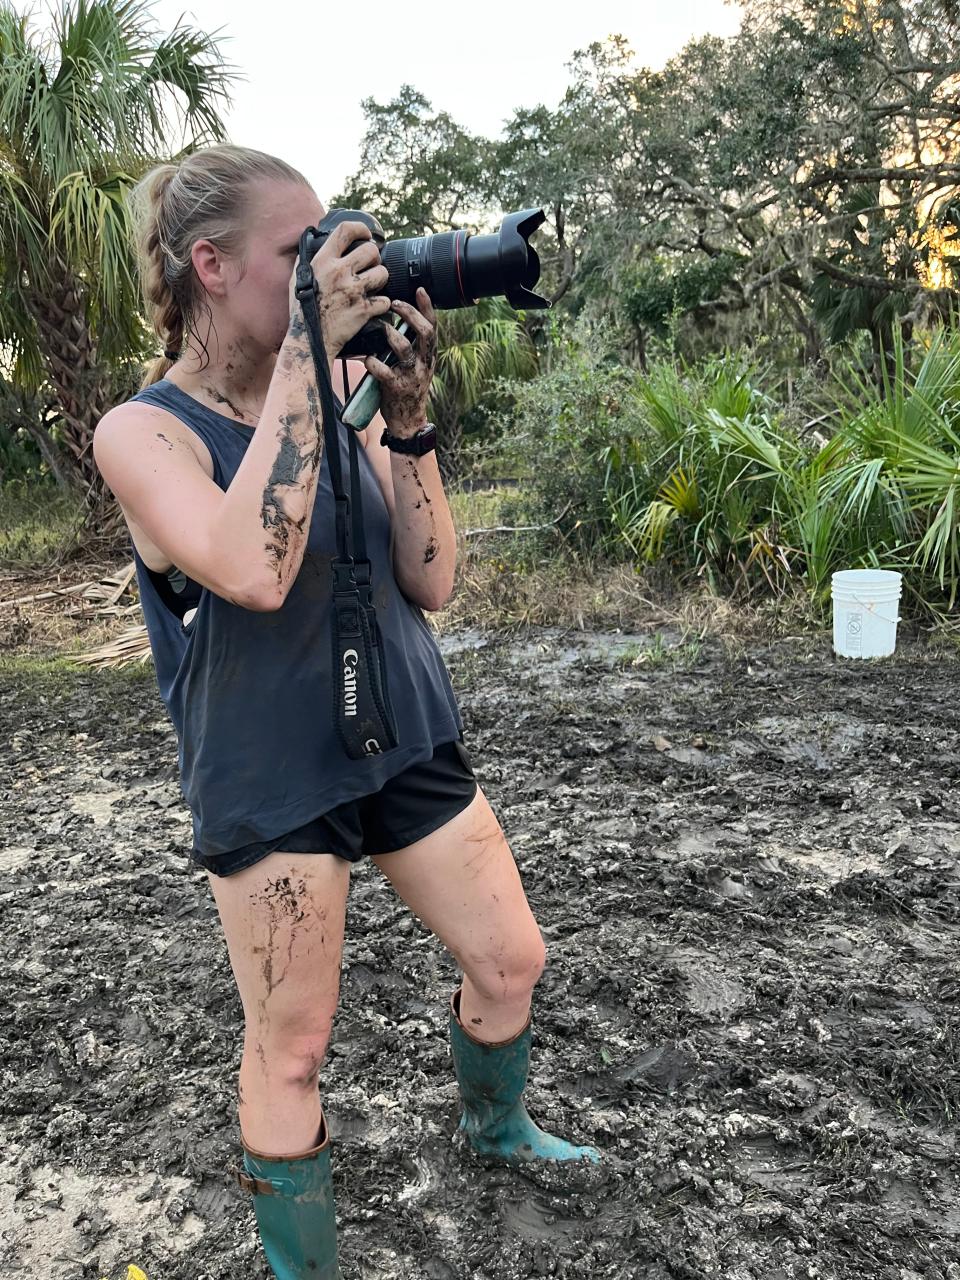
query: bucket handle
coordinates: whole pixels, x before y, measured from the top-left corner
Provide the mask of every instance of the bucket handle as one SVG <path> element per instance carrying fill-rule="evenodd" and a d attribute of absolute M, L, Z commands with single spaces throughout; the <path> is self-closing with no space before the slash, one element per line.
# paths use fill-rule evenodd
<path fill-rule="evenodd" d="M 872 602 L 865 602 L 858 596 L 851 593 L 850 600 L 860 606 L 863 611 L 870 613 L 884 622 L 896 624 L 900 621 L 898 609 L 897 615 L 892 620 L 885 615 L 878 612 L 876 604 Z"/>

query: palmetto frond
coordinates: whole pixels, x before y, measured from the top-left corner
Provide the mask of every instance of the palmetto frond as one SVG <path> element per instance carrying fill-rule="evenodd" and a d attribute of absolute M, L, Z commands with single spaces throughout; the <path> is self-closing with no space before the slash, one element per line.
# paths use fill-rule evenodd
<path fill-rule="evenodd" d="M 432 402 L 447 416 L 458 416 L 468 412 L 476 405 L 490 384 L 498 377 L 522 377 L 534 372 L 537 358 L 523 324 L 522 314 L 515 312 L 502 298 L 486 298 L 475 307 L 440 313 L 437 370 L 432 391 Z"/>
<path fill-rule="evenodd" d="M 701 514 L 700 501 L 696 478 L 693 472 L 678 466 L 670 475 L 662 486 L 659 497 L 662 501 L 675 509 L 677 515 L 689 519 L 695 519 Z"/>
<path fill-rule="evenodd" d="M 220 59 L 216 37 L 182 25 L 164 37 L 155 27 L 147 4 L 96 0 L 78 0 L 57 11 L 51 36 L 32 39 L 27 21 L 7 10 L 0 11 L 0 62 L 3 84 L 0 94 L 0 134 L 14 141 L 23 165 L 54 187 L 75 171 L 99 173 L 116 165 L 131 165 L 181 147 L 185 129 L 193 145 L 225 136 L 220 109 L 226 104 L 233 73 Z"/>
<path fill-rule="evenodd" d="M 172 123 L 189 133 L 193 146 L 223 140 L 225 132 L 221 109 L 228 102 L 230 86 L 237 74 L 219 61 L 217 33 L 206 34 L 187 27 L 179 27 L 158 44 L 149 63 L 131 86 L 126 107 L 137 124 L 137 135 L 145 140 L 154 139 L 153 146 L 170 136 Z M 174 114 L 171 119 L 171 95 Z"/>
<path fill-rule="evenodd" d="M 519 379 L 530 375 L 536 370 L 536 353 L 525 329 L 523 313 L 515 312 L 503 298 L 484 298 L 474 307 L 440 312 L 438 326 L 438 361 L 431 391 L 429 413 L 442 427 L 441 465 L 448 480 L 455 476 L 459 465 L 464 417 L 474 409 L 500 378 Z"/>

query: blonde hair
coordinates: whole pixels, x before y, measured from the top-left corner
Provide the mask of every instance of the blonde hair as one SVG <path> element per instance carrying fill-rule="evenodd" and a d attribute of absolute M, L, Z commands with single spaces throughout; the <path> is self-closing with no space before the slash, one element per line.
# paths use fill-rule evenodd
<path fill-rule="evenodd" d="M 187 334 L 191 332 L 204 347 L 193 326 L 203 300 L 190 255 L 198 239 L 208 239 L 222 252 L 235 253 L 242 248 L 247 197 L 251 182 L 264 178 L 308 184 L 302 174 L 280 159 L 255 150 L 224 144 L 194 152 L 178 162 L 156 166 L 140 181 L 134 192 L 141 280 L 147 313 L 164 352 L 147 367 L 143 388 L 163 378 L 179 356 Z"/>

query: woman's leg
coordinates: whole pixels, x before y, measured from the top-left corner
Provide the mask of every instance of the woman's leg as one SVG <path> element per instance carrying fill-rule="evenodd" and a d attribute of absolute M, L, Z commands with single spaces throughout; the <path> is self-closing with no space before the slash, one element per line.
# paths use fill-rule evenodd
<path fill-rule="evenodd" d="M 402 897 L 456 957 L 464 973 L 462 987 L 452 1000 L 450 1031 L 454 1065 L 463 1104 L 460 1126 L 477 1152 L 515 1164 L 536 1160 L 600 1160 L 594 1148 L 575 1146 L 540 1129 L 531 1119 L 521 1099 L 528 1075 L 531 1038 L 529 1015 L 532 990 L 544 968 L 545 954 L 542 938 L 525 896 L 516 865 L 502 830 L 480 790 L 467 808 L 435 832 L 407 848 L 374 859 Z"/>
<path fill-rule="evenodd" d="M 412 910 L 455 956 L 464 974 L 460 1005 L 460 1019 L 473 1038 L 491 1043 L 504 1042 L 522 1029 L 528 1019 L 532 991 L 546 963 L 543 940 L 526 897 L 514 859 L 502 829 L 480 789 L 465 809 L 437 831 L 406 848 L 373 859 Z"/>
<path fill-rule="evenodd" d="M 308 1150 L 316 1144 L 320 1125 L 319 1071 L 327 1048 L 338 998 L 346 900 L 349 886 L 349 862 L 333 855 L 274 853 L 247 869 L 226 877 L 210 877 L 245 1015 L 244 1047 L 239 1080 L 239 1120 L 245 1145 L 261 1153 L 289 1154 Z"/>

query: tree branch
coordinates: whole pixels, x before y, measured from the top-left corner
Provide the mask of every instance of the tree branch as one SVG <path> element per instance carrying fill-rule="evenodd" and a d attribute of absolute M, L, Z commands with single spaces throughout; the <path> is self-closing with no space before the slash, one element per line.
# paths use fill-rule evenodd
<path fill-rule="evenodd" d="M 919 281 L 902 280 L 867 274 L 857 274 L 839 267 L 820 257 L 814 256 L 810 259 L 811 265 L 820 272 L 847 285 L 888 293 L 925 294 L 933 301 L 946 305 L 951 302 L 956 303 L 958 296 L 957 290 L 947 289 L 930 290 Z"/>

